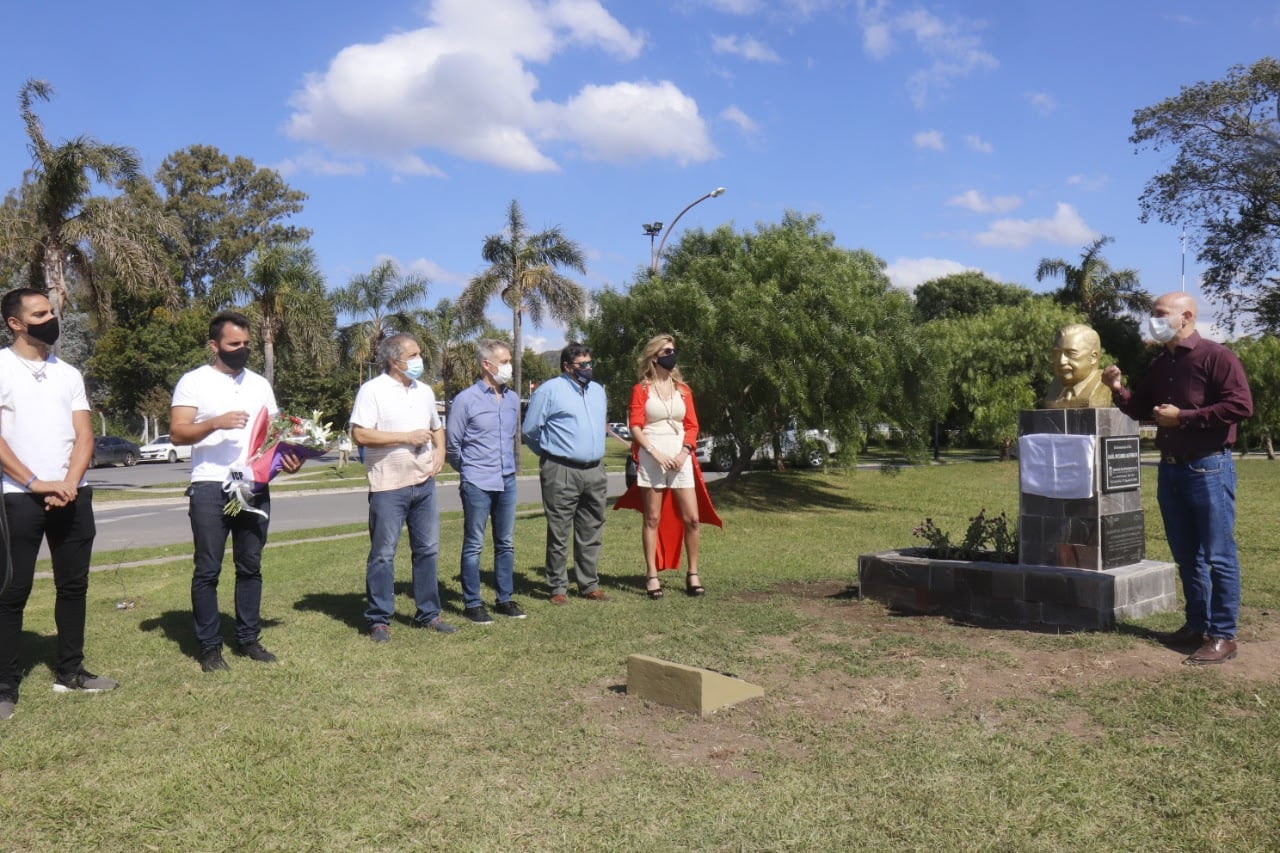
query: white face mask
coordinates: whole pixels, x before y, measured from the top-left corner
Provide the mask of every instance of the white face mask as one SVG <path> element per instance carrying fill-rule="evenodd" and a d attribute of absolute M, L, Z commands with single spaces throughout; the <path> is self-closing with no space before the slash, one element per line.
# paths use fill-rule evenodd
<path fill-rule="evenodd" d="M 1167 343 L 1175 337 L 1178 330 L 1170 322 L 1167 318 L 1153 316 L 1148 318 L 1147 325 L 1148 336 L 1154 341 L 1161 344 Z"/>
<path fill-rule="evenodd" d="M 508 385 L 512 379 L 513 369 L 511 363 L 506 364 L 498 365 L 496 371 L 493 376 L 495 382 L 499 385 Z"/>

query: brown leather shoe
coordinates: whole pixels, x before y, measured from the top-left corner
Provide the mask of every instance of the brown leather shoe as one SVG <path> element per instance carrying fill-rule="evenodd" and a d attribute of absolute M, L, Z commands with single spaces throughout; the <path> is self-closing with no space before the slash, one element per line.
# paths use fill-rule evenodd
<path fill-rule="evenodd" d="M 562 593 L 554 594 L 550 597 L 550 603 L 553 605 L 562 606 L 567 605 L 568 601 L 567 596 Z"/>
<path fill-rule="evenodd" d="M 587 593 L 582 594 L 581 597 L 587 600 L 596 601 L 606 601 L 610 599 L 603 591 L 598 588 Z"/>
<path fill-rule="evenodd" d="M 1185 660 L 1184 664 L 1195 665 L 1204 665 L 1219 664 L 1235 658 L 1237 654 L 1237 642 L 1232 639 L 1217 637 L 1208 637 L 1203 645 L 1192 655 Z"/>

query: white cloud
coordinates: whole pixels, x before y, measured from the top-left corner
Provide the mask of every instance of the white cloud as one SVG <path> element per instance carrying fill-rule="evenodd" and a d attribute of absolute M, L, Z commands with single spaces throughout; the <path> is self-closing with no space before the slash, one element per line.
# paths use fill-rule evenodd
<path fill-rule="evenodd" d="M 980 153 L 989 154 L 993 153 L 994 149 L 992 144 L 984 140 L 979 136 L 975 134 L 969 134 L 964 137 L 964 140 L 970 149 Z"/>
<path fill-rule="evenodd" d="M 783 60 L 773 49 L 751 36 L 739 36 L 735 35 L 721 36 L 712 35 L 712 49 L 717 54 L 735 55 L 750 61 L 779 63 Z"/>
<path fill-rule="evenodd" d="M 716 154 L 695 102 L 669 81 L 658 83 L 619 83 L 608 86 L 586 86 L 563 107 L 549 110 L 560 115 L 544 132 L 550 138 L 562 138 L 577 144 L 587 159 L 608 162 L 625 162 L 648 158 L 671 159 L 682 165 L 707 160 Z"/>
<path fill-rule="evenodd" d="M 912 293 L 918 285 L 937 278 L 977 269 L 955 261 L 929 257 L 923 258 L 899 258 L 885 267 L 885 272 L 894 286 Z"/>
<path fill-rule="evenodd" d="M 947 205 L 961 207 L 977 213 L 1005 213 L 1017 208 L 1022 202 L 1020 197 L 1011 195 L 988 198 L 975 189 L 971 189 L 948 200 Z"/>
<path fill-rule="evenodd" d="M 925 107 L 937 91 L 947 89 L 954 81 L 978 71 L 989 71 L 999 67 L 999 61 L 985 49 L 978 33 L 985 25 L 978 19 L 956 18 L 948 22 L 921 8 L 894 15 L 890 13 L 888 0 L 858 0 L 858 19 L 863 31 L 863 49 L 872 59 L 881 60 L 890 55 L 897 47 L 896 37 L 900 36 L 911 42 L 930 64 L 908 77 L 907 88 L 917 109 Z"/>
<path fill-rule="evenodd" d="M 707 6 L 718 11 L 730 14 L 747 15 L 755 13 L 763 8 L 761 0 L 705 0 Z"/>
<path fill-rule="evenodd" d="M 759 125 L 736 105 L 731 105 L 720 112 L 720 118 L 729 122 L 735 125 L 746 135 L 753 135 L 759 131 Z"/>
<path fill-rule="evenodd" d="M 1035 111 L 1043 116 L 1047 116 L 1056 111 L 1058 105 L 1055 99 L 1047 93 L 1041 92 L 1035 92 L 1026 94 L 1026 99 Z"/>
<path fill-rule="evenodd" d="M 630 31 L 609 14 L 599 0 L 485 0 L 434 0 L 427 9 L 428 26 L 387 36 L 376 44 L 353 44 L 338 52 L 325 71 L 309 74 L 291 100 L 293 111 L 285 129 L 290 137 L 322 146 L 334 154 L 379 160 L 400 174 L 439 175 L 440 169 L 426 160 L 431 149 L 517 171 L 544 172 L 560 168 L 545 146 L 554 140 L 595 160 L 614 161 L 644 157 L 670 158 L 685 164 L 716 156 L 695 102 L 669 82 L 584 83 L 577 94 L 562 103 L 537 98 L 539 82 L 531 67 L 550 62 L 570 45 L 596 49 L 624 61 L 638 57 L 644 46 L 643 34 Z M 602 102 L 614 96 L 626 110 L 642 109 L 645 121 L 628 121 L 626 134 L 615 133 L 618 110 Z"/>
<path fill-rule="evenodd" d="M 1059 201 L 1052 219 L 1003 219 L 993 222 L 987 230 L 977 235 L 975 239 L 980 245 L 1001 248 L 1022 248 L 1034 242 L 1040 241 L 1066 245 L 1079 246 L 1095 239 L 1100 235 L 1087 225 L 1077 211 L 1070 205 Z"/>
<path fill-rule="evenodd" d="M 340 176 L 361 175 L 365 173 L 365 166 L 362 162 L 337 160 L 327 157 L 322 153 L 313 149 L 308 149 L 295 157 L 287 158 L 272 167 L 284 177 L 300 173 L 316 174 L 330 176 Z"/>
<path fill-rule="evenodd" d="M 918 131 L 913 137 L 913 143 L 916 148 L 920 149 L 941 151 L 945 151 L 945 144 L 942 132 L 936 130 Z"/>
<path fill-rule="evenodd" d="M 469 277 L 463 274 L 453 272 L 426 258 L 419 258 L 401 265 L 402 269 L 407 273 L 419 275 L 425 277 L 431 285 L 447 284 L 461 288 L 468 283 Z M 434 302 L 434 297 L 427 301 Z"/>
<path fill-rule="evenodd" d="M 1078 174 L 1067 177 L 1066 183 L 1071 186 L 1076 186 L 1087 191 L 1100 191 L 1108 185 L 1110 180 L 1108 175 L 1100 174 L 1088 175 L 1082 174 Z"/>

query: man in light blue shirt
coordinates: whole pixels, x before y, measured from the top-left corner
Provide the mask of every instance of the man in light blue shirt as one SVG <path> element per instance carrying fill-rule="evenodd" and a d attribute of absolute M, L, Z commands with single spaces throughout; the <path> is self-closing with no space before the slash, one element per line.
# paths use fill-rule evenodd
<path fill-rule="evenodd" d="M 481 340 L 477 350 L 481 378 L 454 398 L 446 421 L 446 460 L 460 473 L 460 493 L 464 515 L 464 532 L 459 575 L 464 599 L 464 617 L 475 624 L 486 625 L 493 622 L 482 601 L 480 589 L 480 560 L 487 521 L 492 517 L 496 598 L 494 610 L 504 617 L 520 619 L 526 615 L 513 599 L 514 547 L 513 543 L 516 501 L 515 433 L 519 410 L 518 394 L 508 387 L 512 374 L 510 347 L 499 340 Z"/>
<path fill-rule="evenodd" d="M 605 442 L 607 407 L 605 389 L 592 381 L 593 362 L 590 349 L 579 343 L 569 343 L 560 353 L 561 375 L 540 385 L 531 397 L 522 432 L 524 441 L 540 457 L 540 480 L 547 527 L 545 571 L 553 605 L 567 605 L 567 563 L 569 536 L 573 536 L 575 578 L 581 598 L 594 601 L 608 600 L 604 592 L 599 589 L 598 560 L 606 507 L 607 478 L 602 462 Z"/>

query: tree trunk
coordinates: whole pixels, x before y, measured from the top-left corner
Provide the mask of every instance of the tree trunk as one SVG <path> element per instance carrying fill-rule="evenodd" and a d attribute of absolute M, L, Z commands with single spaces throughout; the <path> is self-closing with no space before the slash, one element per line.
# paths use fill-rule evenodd
<path fill-rule="evenodd" d="M 274 385 L 274 364 L 275 360 L 274 345 L 274 333 L 264 324 L 264 375 L 269 384 Z"/>
<path fill-rule="evenodd" d="M 1274 451 L 1272 437 L 1269 431 L 1265 436 L 1265 446 L 1267 458 L 1270 461 L 1274 461 L 1276 457 Z"/>

